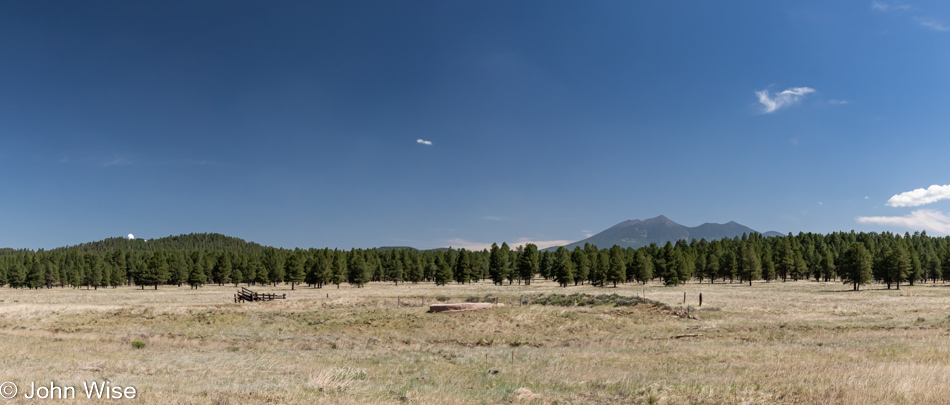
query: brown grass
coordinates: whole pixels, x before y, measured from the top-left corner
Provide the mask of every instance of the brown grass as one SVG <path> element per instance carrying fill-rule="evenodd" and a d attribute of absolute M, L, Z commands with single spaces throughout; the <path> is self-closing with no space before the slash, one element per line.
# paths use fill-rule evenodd
<path fill-rule="evenodd" d="M 16 382 L 22 394 L 31 382 L 78 386 L 84 381 L 109 381 L 114 385 L 137 387 L 142 403 L 511 403 L 844 403 L 945 403 L 950 394 L 950 288 L 939 284 L 888 290 L 875 286 L 857 293 L 838 283 L 692 284 L 676 287 L 626 285 L 618 288 L 574 287 L 564 289 L 551 282 L 535 281 L 531 286 L 453 285 L 446 286 L 373 284 L 363 288 L 327 288 L 251 287 L 258 291 L 288 293 L 288 300 L 239 304 L 232 303 L 233 287 L 208 286 L 196 291 L 184 288 L 73 290 L 0 290 L 0 381 Z M 611 307 L 518 306 L 518 298 L 526 293 L 572 293 L 642 295 L 682 311 L 685 291 L 690 312 L 701 319 L 685 319 L 657 306 Z M 493 295 L 506 307 L 480 311 L 428 314 L 421 302 L 434 303 L 442 295 L 454 302 Z M 142 349 L 131 347 L 134 339 L 147 344 Z M 698 294 L 703 293 L 703 308 L 696 309 Z"/>

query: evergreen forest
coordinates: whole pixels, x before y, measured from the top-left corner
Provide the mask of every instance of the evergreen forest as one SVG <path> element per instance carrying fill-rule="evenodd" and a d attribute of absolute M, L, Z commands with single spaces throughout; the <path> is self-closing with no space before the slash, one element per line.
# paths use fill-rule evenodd
<path fill-rule="evenodd" d="M 767 237 L 754 233 L 717 240 L 681 240 L 660 246 L 653 244 L 641 248 L 601 247 L 590 245 L 541 251 L 532 243 L 513 249 L 505 243 L 478 252 L 461 249 L 418 250 L 410 248 L 374 249 L 288 249 L 269 247 L 219 234 L 188 234 L 152 240 L 113 238 L 91 243 L 48 250 L 0 249 L 0 285 L 15 288 L 106 288 L 128 285 L 156 289 L 167 286 L 199 288 L 205 284 L 229 285 L 268 285 L 289 284 L 291 288 L 337 286 L 344 283 L 359 287 L 371 282 L 438 284 L 488 282 L 500 285 L 530 284 L 533 279 L 550 279 L 565 287 L 584 284 L 609 287 L 620 284 L 659 281 L 669 286 L 684 283 L 736 283 L 804 281 L 836 281 L 850 285 L 855 290 L 872 283 L 898 289 L 903 285 L 950 281 L 950 237 L 931 237 L 924 233 L 853 233 L 807 234 Z"/>

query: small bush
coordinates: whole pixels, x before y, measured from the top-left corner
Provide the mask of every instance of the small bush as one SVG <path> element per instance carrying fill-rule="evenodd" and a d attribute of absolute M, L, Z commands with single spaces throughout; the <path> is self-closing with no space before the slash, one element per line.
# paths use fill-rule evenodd
<path fill-rule="evenodd" d="M 236 352 L 240 350 L 240 348 L 236 346 L 232 346 L 227 349 L 232 352 Z"/>
<path fill-rule="evenodd" d="M 436 296 L 435 299 L 439 302 L 446 302 L 450 300 L 450 297 L 444 296 Z"/>
<path fill-rule="evenodd" d="M 141 349 L 145 347 L 146 345 L 144 342 L 137 340 L 131 342 L 131 346 L 136 349 Z"/>

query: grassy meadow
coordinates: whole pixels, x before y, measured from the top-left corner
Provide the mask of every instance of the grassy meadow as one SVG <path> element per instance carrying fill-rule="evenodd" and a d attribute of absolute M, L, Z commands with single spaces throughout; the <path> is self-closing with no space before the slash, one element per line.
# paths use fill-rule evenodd
<path fill-rule="evenodd" d="M 139 403 L 317 403 L 430 404 L 509 403 L 610 404 L 614 403 L 881 404 L 946 403 L 950 397 L 950 285 L 928 284 L 888 291 L 877 284 L 852 293 L 849 285 L 805 281 L 744 284 L 622 285 L 616 289 L 580 286 L 563 289 L 552 282 L 536 281 L 530 286 L 493 286 L 489 283 L 449 286 L 372 284 L 363 288 L 251 287 L 257 291 L 287 293 L 288 300 L 233 304 L 234 287 L 163 287 L 157 290 L 130 288 L 83 290 L 64 288 L 33 290 L 0 288 L 0 381 L 12 381 L 20 387 L 20 398 L 9 403 L 29 403 L 22 396 L 30 382 L 78 386 L 84 381 L 109 381 L 112 385 L 136 387 Z M 640 295 L 667 305 L 568 307 L 518 304 L 520 296 L 541 293 Z M 448 298 L 451 303 L 484 296 L 498 297 L 506 307 L 479 311 L 431 314 L 422 306 Z M 673 314 L 683 309 L 684 291 L 694 320 Z M 97 403 L 78 394 L 76 400 L 56 402 Z M 703 294 L 703 306 L 697 309 L 699 292 Z"/>

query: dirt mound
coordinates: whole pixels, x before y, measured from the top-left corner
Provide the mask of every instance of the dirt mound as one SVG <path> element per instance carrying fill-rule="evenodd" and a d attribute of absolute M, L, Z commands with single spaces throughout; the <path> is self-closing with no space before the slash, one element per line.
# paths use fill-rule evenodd
<path fill-rule="evenodd" d="M 438 312 L 450 312 L 465 311 L 481 309 L 488 309 L 490 308 L 504 306 L 504 304 L 480 303 L 452 303 L 448 304 L 434 304 L 430 305 L 429 312 L 433 313 Z"/>

